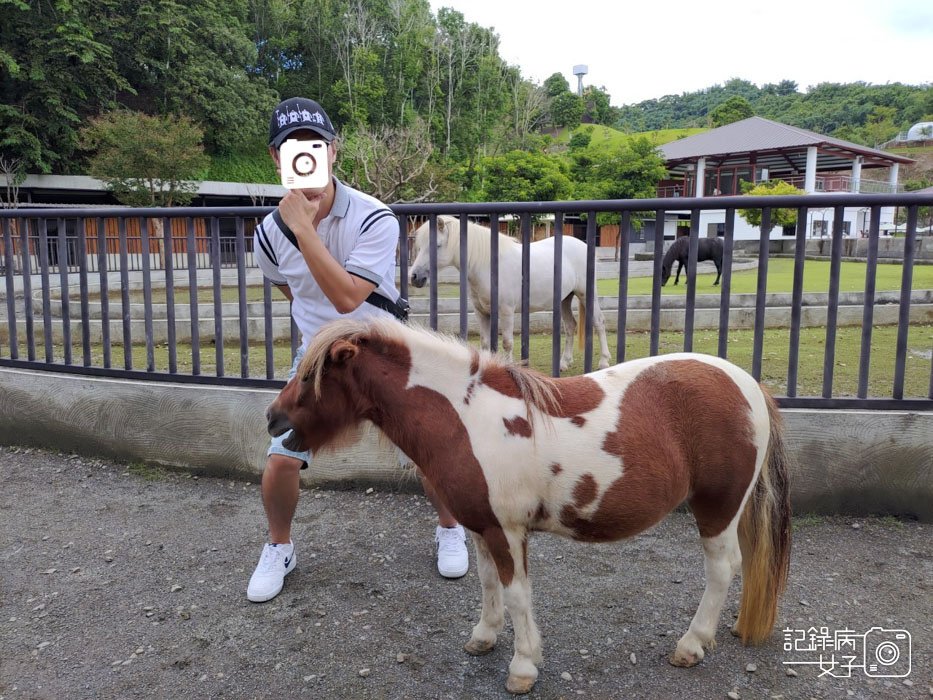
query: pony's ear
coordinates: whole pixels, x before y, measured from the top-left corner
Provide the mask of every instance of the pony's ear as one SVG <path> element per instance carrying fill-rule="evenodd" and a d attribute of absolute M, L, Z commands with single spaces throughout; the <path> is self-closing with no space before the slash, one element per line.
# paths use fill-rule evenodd
<path fill-rule="evenodd" d="M 451 216 L 441 215 L 438 219 L 439 228 L 444 230 L 448 233 L 453 230 L 454 230 L 454 226 L 458 223 L 457 219 Z"/>
<path fill-rule="evenodd" d="M 342 364 L 355 357 L 359 350 L 358 346 L 344 339 L 339 339 L 332 344 L 329 351 L 329 357 L 332 362 L 336 364 Z"/>

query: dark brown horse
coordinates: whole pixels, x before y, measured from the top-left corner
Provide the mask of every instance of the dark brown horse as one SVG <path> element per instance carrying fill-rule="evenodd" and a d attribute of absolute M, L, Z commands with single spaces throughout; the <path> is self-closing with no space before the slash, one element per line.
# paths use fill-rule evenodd
<path fill-rule="evenodd" d="M 671 275 L 673 264 L 676 260 L 678 267 L 674 284 L 678 284 L 681 271 L 688 261 L 689 247 L 689 237 L 684 236 L 676 239 L 665 254 L 662 263 L 662 276 L 661 280 L 662 286 L 666 285 Z M 716 265 L 717 275 L 714 286 L 719 284 L 722 269 L 723 245 L 721 238 L 703 238 L 698 241 L 697 262 L 711 261 Z"/>
<path fill-rule="evenodd" d="M 695 518 L 705 558 L 706 587 L 695 616 L 673 652 L 671 664 L 695 666 L 714 645 L 719 617 L 734 573 L 743 572 L 742 600 L 734 631 L 746 643 L 760 643 L 770 635 L 789 563 L 790 534 L 787 460 L 777 406 L 753 377 L 738 367 L 717 357 L 683 352 L 635 360 L 584 376 L 553 379 L 492 354 L 424 330 L 389 321 L 340 320 L 324 326 L 309 347 L 296 374 L 268 409 L 268 430 L 275 436 L 293 428 L 285 447 L 318 451 L 352 440 L 354 426 L 369 420 L 412 459 L 458 520 L 472 533 L 483 596 L 482 612 L 464 649 L 474 656 L 492 651 L 508 611 L 514 626 L 514 650 L 506 686 L 513 694 L 531 691 L 542 659 L 541 637 L 533 617 L 528 566 L 529 532 L 543 530 L 584 542 L 605 542 L 632 536 L 653 526 L 681 503 L 688 504 Z"/>

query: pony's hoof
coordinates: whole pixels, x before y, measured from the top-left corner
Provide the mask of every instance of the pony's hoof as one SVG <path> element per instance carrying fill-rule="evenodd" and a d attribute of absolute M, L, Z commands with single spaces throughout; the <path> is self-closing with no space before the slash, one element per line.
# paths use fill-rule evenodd
<path fill-rule="evenodd" d="M 674 666 L 686 668 L 692 667 L 698 664 L 702 658 L 702 656 L 696 653 L 677 650 L 669 659 L 669 663 Z"/>
<path fill-rule="evenodd" d="M 730 631 L 733 636 L 737 638 L 741 638 L 741 632 L 740 632 L 738 623 L 737 623 L 732 627 L 731 627 Z"/>
<path fill-rule="evenodd" d="M 537 679 L 533 677 L 526 677 L 511 675 L 507 678 L 506 687 L 507 691 L 513 694 L 527 694 L 532 690 Z"/>
<path fill-rule="evenodd" d="M 470 639 L 464 646 L 464 650 L 469 654 L 475 656 L 481 656 L 489 653 L 495 648 L 495 641 L 490 641 L 476 640 Z"/>

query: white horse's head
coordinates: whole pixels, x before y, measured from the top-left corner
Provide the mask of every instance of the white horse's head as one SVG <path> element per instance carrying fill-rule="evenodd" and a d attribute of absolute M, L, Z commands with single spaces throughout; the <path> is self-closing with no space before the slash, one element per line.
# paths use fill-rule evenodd
<path fill-rule="evenodd" d="M 459 219 L 448 216 L 437 216 L 437 271 L 449 266 L 459 267 Z M 411 267 L 411 281 L 412 285 L 419 288 L 425 286 L 428 280 L 430 268 L 430 221 L 421 225 L 415 232 L 413 250 L 415 257 Z"/>

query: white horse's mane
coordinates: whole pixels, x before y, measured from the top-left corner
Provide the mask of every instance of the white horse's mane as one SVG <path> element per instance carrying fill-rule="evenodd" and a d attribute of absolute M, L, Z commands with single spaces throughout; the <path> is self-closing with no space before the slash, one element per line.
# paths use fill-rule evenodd
<path fill-rule="evenodd" d="M 491 257 L 491 245 L 490 228 L 473 222 L 468 222 L 467 263 L 471 270 L 488 271 L 490 267 Z M 438 227 L 444 227 L 448 234 L 446 252 L 453 254 L 453 259 L 459 258 L 460 235 L 460 221 L 457 217 L 445 216 L 438 216 Z M 518 242 L 509 236 L 499 232 L 499 253 L 501 257 L 508 249 L 519 246 Z M 430 229 L 425 225 L 418 235 L 418 250 L 422 249 L 428 244 Z"/>
<path fill-rule="evenodd" d="M 395 340 L 409 346 L 415 343 L 423 343 L 449 353 L 452 347 L 468 347 L 478 354 L 479 364 L 478 375 L 488 368 L 503 368 L 515 382 L 528 409 L 536 408 L 547 413 L 556 406 L 558 395 L 553 379 L 528 368 L 520 366 L 503 356 L 469 346 L 457 336 L 436 332 L 422 326 L 404 325 L 392 319 L 374 319 L 365 320 L 343 319 L 326 324 L 311 341 L 297 369 L 297 375 L 304 379 L 312 381 L 316 398 L 321 398 L 321 384 L 325 366 L 332 345 L 341 339 L 354 344 L 362 337 Z"/>

